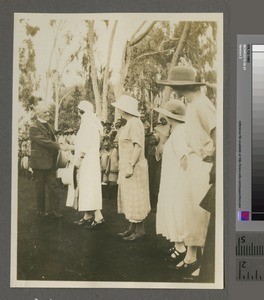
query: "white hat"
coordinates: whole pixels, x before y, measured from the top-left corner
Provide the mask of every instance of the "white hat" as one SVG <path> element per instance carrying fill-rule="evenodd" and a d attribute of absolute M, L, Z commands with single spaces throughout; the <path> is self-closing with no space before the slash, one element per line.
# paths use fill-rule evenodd
<path fill-rule="evenodd" d="M 82 100 L 79 104 L 78 107 L 79 109 L 84 111 L 85 112 L 89 111 L 94 112 L 94 108 L 92 103 L 86 100 Z"/>
<path fill-rule="evenodd" d="M 124 95 L 122 95 L 116 102 L 112 103 L 113 106 L 129 114 L 139 117 L 140 115 L 140 113 L 138 111 L 138 101 L 134 98 L 130 96 Z"/>
<path fill-rule="evenodd" d="M 179 100 L 174 99 L 167 102 L 166 103 L 164 107 L 165 108 L 154 108 L 154 110 L 172 119 L 173 119 L 177 120 L 181 122 L 185 122 L 186 106 Z"/>
<path fill-rule="evenodd" d="M 70 162 L 70 156 L 69 152 L 64 151 L 60 150 L 59 149 L 56 163 L 56 168 L 65 168 L 68 163 L 69 160 Z"/>
<path fill-rule="evenodd" d="M 65 168 L 61 168 L 57 170 L 57 178 L 61 178 L 62 183 L 65 185 L 72 185 L 72 187 L 74 183 L 73 179 L 74 173 L 74 165 L 72 164 L 68 164 L 70 165 Z"/>

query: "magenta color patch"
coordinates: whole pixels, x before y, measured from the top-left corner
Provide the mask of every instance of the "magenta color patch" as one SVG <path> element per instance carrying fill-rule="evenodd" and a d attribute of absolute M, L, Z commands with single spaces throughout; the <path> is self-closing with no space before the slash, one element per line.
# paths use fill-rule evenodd
<path fill-rule="evenodd" d="M 250 212 L 248 211 L 239 211 L 238 217 L 240 221 L 249 221 Z"/>

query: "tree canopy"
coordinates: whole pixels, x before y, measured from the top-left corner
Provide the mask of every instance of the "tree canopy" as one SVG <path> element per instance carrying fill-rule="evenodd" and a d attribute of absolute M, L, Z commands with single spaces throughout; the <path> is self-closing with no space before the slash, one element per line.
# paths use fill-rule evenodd
<path fill-rule="evenodd" d="M 105 121 L 107 119 L 114 120 L 114 110 L 111 104 L 121 93 L 131 94 L 140 101 L 140 109 L 148 114 L 154 106 L 160 105 L 162 98 L 167 98 L 161 87 L 157 84 L 157 80 L 167 78 L 170 69 L 174 64 L 193 66 L 197 71 L 197 75 L 201 80 L 215 84 L 217 80 L 217 22 L 201 21 L 171 22 L 165 21 L 143 22 L 138 24 L 137 29 L 127 37 L 123 47 L 123 55 L 119 56 L 120 71 L 111 63 L 113 59 L 112 54 L 113 47 L 120 47 L 118 43 L 118 30 L 121 26 L 118 20 L 111 21 L 107 20 L 98 21 L 92 20 L 81 21 L 82 30 L 79 38 L 76 42 L 76 33 L 62 20 L 54 20 L 50 19 L 46 26 L 52 29 L 52 35 L 45 38 L 53 40 L 49 48 L 45 49 L 49 55 L 49 61 L 46 66 L 46 71 L 44 75 L 39 73 L 37 61 L 41 61 L 43 53 L 35 46 L 35 41 L 43 28 L 22 19 L 20 23 L 24 30 L 24 37 L 19 48 L 19 100 L 27 112 L 41 99 L 46 100 L 48 89 L 52 89 L 52 116 L 56 129 L 76 128 L 77 112 L 77 106 L 80 100 L 87 99 L 93 103 L 99 116 Z M 216 97 L 216 90 L 208 89 L 209 98 L 215 101 Z M 65 81 L 66 77 L 79 78 L 77 83 L 73 78 L 70 84 Z M 40 97 L 40 83 L 47 88 Z M 72 73 L 71 65 L 75 66 L 76 70 Z M 100 57 L 104 52 L 105 58 Z M 105 49 L 99 48 L 103 44 Z"/>

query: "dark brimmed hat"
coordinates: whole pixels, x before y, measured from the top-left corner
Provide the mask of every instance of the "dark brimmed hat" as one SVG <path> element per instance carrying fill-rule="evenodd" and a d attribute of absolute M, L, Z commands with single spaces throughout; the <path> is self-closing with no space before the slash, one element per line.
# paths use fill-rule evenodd
<path fill-rule="evenodd" d="M 174 99 L 176 100 L 171 100 L 166 103 L 164 107 L 165 108 L 154 108 L 154 110 L 168 117 L 169 118 L 177 120 L 181 122 L 185 122 L 186 107 L 185 106 L 180 100 L 178 100 Z"/>
<path fill-rule="evenodd" d="M 157 81 L 159 84 L 173 87 L 177 86 L 181 86 L 194 85 L 199 86 L 206 85 L 206 83 L 204 82 L 200 82 L 196 81 L 196 78 L 195 71 L 192 67 L 184 66 L 176 66 L 171 69 L 169 73 L 168 80 L 165 80 Z"/>

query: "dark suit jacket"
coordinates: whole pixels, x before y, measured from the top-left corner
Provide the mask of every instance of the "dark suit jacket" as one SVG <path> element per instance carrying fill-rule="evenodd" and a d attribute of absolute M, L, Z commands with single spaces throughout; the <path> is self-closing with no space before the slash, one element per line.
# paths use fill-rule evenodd
<path fill-rule="evenodd" d="M 42 123 L 40 121 L 36 120 L 30 128 L 29 134 L 31 141 L 31 155 L 29 161 L 29 166 L 33 169 L 51 169 L 55 167 L 56 159 L 58 153 L 59 145 L 56 141 L 54 129 L 46 122 L 48 128 Z"/>

